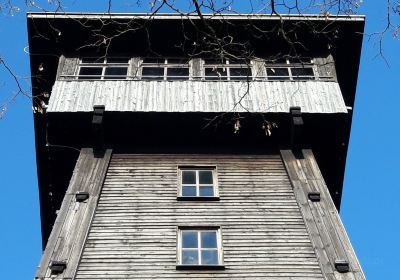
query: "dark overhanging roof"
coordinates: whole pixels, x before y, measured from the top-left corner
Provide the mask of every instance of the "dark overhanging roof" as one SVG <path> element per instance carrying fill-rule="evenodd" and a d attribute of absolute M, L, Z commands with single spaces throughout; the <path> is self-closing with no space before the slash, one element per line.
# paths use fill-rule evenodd
<path fill-rule="evenodd" d="M 43 18 L 50 19 L 48 18 L 60 19 L 64 18 L 71 19 L 77 19 L 81 18 L 88 19 L 108 18 L 119 19 L 131 19 L 135 18 L 150 19 L 199 19 L 198 14 L 187 14 L 165 13 L 150 14 L 148 13 L 62 13 L 40 12 L 31 12 L 26 14 L 28 18 Z M 203 17 L 210 19 L 214 19 L 218 20 L 223 19 L 238 19 L 242 20 L 245 19 L 282 20 L 301 20 L 308 19 L 306 20 L 329 21 L 365 21 L 365 15 L 336 15 L 314 14 L 278 14 L 280 15 L 272 14 L 254 14 L 236 13 L 234 14 L 203 14 Z"/>
<path fill-rule="evenodd" d="M 76 54 L 85 53 L 85 49 L 76 49 L 84 43 L 87 35 L 87 27 L 80 24 L 83 19 L 86 23 L 94 23 L 99 20 L 126 21 L 134 19 L 145 21 L 150 20 L 157 25 L 181 25 L 182 21 L 199 20 L 198 15 L 156 14 L 158 15 L 116 13 L 110 14 L 92 13 L 88 14 L 72 13 L 28 13 L 27 18 L 28 24 L 29 46 L 31 65 L 33 95 L 44 100 L 43 92 L 50 92 L 55 79 L 58 61 L 60 55 Z M 363 33 L 365 20 L 364 16 L 340 16 L 310 15 L 260 15 L 236 14 L 234 15 L 204 15 L 206 19 L 217 23 L 223 20 L 233 22 L 243 22 L 251 20 L 255 24 L 276 24 L 282 21 L 293 23 L 308 21 L 318 24 L 338 27 L 339 33 L 329 35 L 336 37 L 325 39 L 333 44 L 334 53 L 340 86 L 347 106 L 353 107 L 355 96 Z M 51 207 L 43 205 L 49 204 L 47 194 L 43 191 L 46 184 L 46 171 L 44 167 L 48 159 L 43 156 L 47 148 L 45 139 L 46 121 L 44 116 L 35 113 L 35 131 L 37 155 L 37 160 L 42 216 L 43 245 L 45 244 L 51 225 L 44 222 L 49 220 L 49 213 L 43 213 L 45 208 L 47 212 Z M 352 109 L 347 116 L 348 124 L 343 130 L 345 147 L 340 153 L 340 157 L 346 157 L 352 114 Z M 336 205 L 340 204 L 340 195 L 335 199 Z M 129 46 L 118 46 L 127 52 Z M 344 161 L 341 161 L 341 169 L 344 170 Z M 155 31 L 163 35 L 163 30 Z M 44 70 L 39 70 L 39 66 L 43 66 Z M 337 190 L 341 192 L 341 185 Z M 66 190 L 60 190 L 61 194 Z M 316 38 L 315 44 L 319 42 Z M 34 98 L 34 102 L 39 101 Z"/>

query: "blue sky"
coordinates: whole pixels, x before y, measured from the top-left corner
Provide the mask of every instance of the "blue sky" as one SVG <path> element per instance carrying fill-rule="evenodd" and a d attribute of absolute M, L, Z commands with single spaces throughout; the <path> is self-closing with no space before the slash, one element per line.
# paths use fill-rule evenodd
<path fill-rule="evenodd" d="M 399 167 L 400 163 L 400 131 L 398 109 L 400 102 L 399 88 L 400 54 L 400 41 L 387 34 L 384 41 L 383 50 L 389 65 L 380 57 L 375 57 L 379 50 L 374 39 L 364 41 L 349 151 L 347 161 L 341 217 L 368 279 L 398 279 L 397 267 L 400 262 L 400 243 L 399 239 L 400 225 L 400 201 Z M 0 197 L 0 240 L 1 246 L 0 263 L 1 279 L 32 279 L 41 256 L 40 224 L 34 146 L 32 112 L 29 98 L 19 96 L 13 100 L 9 100 L 16 88 L 9 76 L 0 66 L 0 111 L 5 101 L 7 110 L 0 122 L 0 186 L 2 191 Z M 21 12 L 12 16 L 0 14 L 0 53 L 19 76 L 26 87 L 25 78 L 29 79 L 29 63 L 28 54 L 23 50 L 27 45 L 25 13 Z M 359 13 L 367 15 L 366 33 L 382 30 L 385 23 L 385 8 L 384 1 L 365 1 Z M 85 7 L 77 2 L 73 10 L 86 10 L 93 9 L 87 0 Z M 106 1 L 98 1 L 95 11 L 104 11 Z M 120 5 L 117 11 L 122 11 L 128 6 Z"/>

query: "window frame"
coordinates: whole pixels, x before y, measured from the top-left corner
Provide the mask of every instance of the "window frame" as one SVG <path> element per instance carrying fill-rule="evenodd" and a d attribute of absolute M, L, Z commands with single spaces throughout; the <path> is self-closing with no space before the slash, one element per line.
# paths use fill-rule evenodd
<path fill-rule="evenodd" d="M 284 58 L 285 62 L 275 63 L 269 63 L 268 61 L 264 61 L 265 75 L 266 73 L 265 79 L 269 81 L 316 81 L 321 80 L 319 76 L 318 70 L 313 58 L 303 58 L 309 60 L 309 62 L 303 61 L 297 62 L 293 62 L 288 58 Z M 268 76 L 268 69 L 286 69 L 288 74 L 287 76 Z M 292 69 L 306 69 L 312 69 L 313 75 L 293 75 Z M 325 80 L 331 80 L 325 78 Z"/>
<path fill-rule="evenodd" d="M 95 81 L 102 80 L 106 81 L 113 80 L 125 80 L 129 79 L 130 57 L 105 57 L 101 58 L 93 57 L 80 57 L 76 69 L 77 69 L 73 79 L 78 80 L 82 80 Z M 126 75 L 113 75 L 117 78 L 112 78 L 113 77 L 105 75 L 107 68 L 126 68 Z M 86 75 L 84 76 L 80 75 L 81 68 L 101 68 L 101 75 Z M 125 62 L 118 63 L 120 62 L 108 62 L 108 59 L 125 59 L 127 60 L 126 64 Z M 98 62 L 95 60 L 92 62 L 83 62 L 84 59 L 94 59 L 98 59 Z M 94 79 L 92 78 L 86 78 L 89 77 L 99 77 Z M 120 77 L 124 76 L 124 78 Z M 111 78 L 107 78 L 107 77 L 111 77 Z"/>
<path fill-rule="evenodd" d="M 251 60 L 247 63 L 232 63 L 232 61 L 228 59 L 224 59 L 217 63 L 206 63 L 207 58 L 203 58 L 202 68 L 203 74 L 202 72 L 203 80 L 208 82 L 213 81 L 234 81 L 238 82 L 243 81 L 241 82 L 253 81 L 255 78 L 253 67 L 253 61 Z M 226 75 L 220 77 L 216 76 L 207 76 L 206 73 L 206 69 L 218 69 L 219 67 L 225 70 Z M 245 69 L 250 71 L 250 75 L 243 76 L 235 76 L 231 75 L 231 69 Z M 214 77 L 210 79 L 209 77 Z M 238 78 L 242 77 L 244 78 Z"/>
<path fill-rule="evenodd" d="M 208 270 L 221 269 L 225 269 L 224 260 L 222 231 L 220 226 L 177 226 L 177 241 L 176 268 L 182 270 L 199 270 L 204 269 Z M 184 249 L 182 245 L 183 240 L 182 236 L 183 232 L 197 232 L 197 249 L 192 249 L 197 251 L 198 264 L 182 264 L 182 254 Z M 216 236 L 217 248 L 203 248 L 201 245 L 201 232 L 215 232 Z M 218 260 L 217 264 L 201 264 L 201 251 L 214 250 L 217 249 L 217 254 Z"/>
<path fill-rule="evenodd" d="M 172 57 L 162 58 L 157 58 L 148 57 L 140 59 L 139 67 L 140 71 L 140 80 L 145 81 L 186 81 L 191 80 L 190 70 L 191 66 L 189 62 L 191 60 L 188 58 L 176 58 Z M 163 70 L 163 76 L 143 76 L 143 68 L 159 68 Z M 168 76 L 168 69 L 172 68 L 187 69 L 188 73 L 187 76 Z M 145 59 L 158 59 L 163 62 L 159 63 L 155 62 L 154 63 L 150 62 L 145 62 L 144 63 Z M 183 61 L 188 61 L 185 63 L 173 63 L 167 61 L 169 60 L 177 60 L 179 59 Z M 145 77 L 151 77 L 149 78 L 143 78 Z"/>
<path fill-rule="evenodd" d="M 216 201 L 220 200 L 219 193 L 217 170 L 217 166 L 195 166 L 177 165 L 178 175 L 178 187 L 177 200 L 186 201 Z M 196 196 L 183 196 L 182 192 L 183 190 L 183 185 L 194 185 L 192 184 L 183 184 L 182 179 L 183 175 L 183 171 L 195 171 L 196 183 L 195 185 L 196 189 Z M 199 171 L 211 171 L 213 180 L 212 184 L 213 188 L 213 196 L 200 196 L 200 187 L 203 185 L 211 185 L 209 184 L 199 184 Z"/>

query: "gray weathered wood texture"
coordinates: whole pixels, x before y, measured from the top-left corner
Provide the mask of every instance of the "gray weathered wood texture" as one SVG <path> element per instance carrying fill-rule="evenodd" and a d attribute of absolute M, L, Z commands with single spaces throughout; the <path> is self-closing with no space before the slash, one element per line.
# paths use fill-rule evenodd
<path fill-rule="evenodd" d="M 111 156 L 111 150 L 107 150 L 103 158 L 95 158 L 91 149 L 82 149 L 72 176 L 68 189 L 61 206 L 58 215 L 35 277 L 35 279 L 73 279 L 80 257 L 83 247 L 95 210 Z M 49 267 L 53 261 L 65 261 L 67 266 L 63 273 L 57 275 L 51 275 L 51 271 Z M 75 195 L 79 191 L 84 191 L 89 193 L 89 199 L 84 202 L 76 202 Z"/>
<path fill-rule="evenodd" d="M 114 154 L 109 167 L 94 218 L 92 222 L 75 279 L 308 279 L 324 279 L 285 168 L 279 155 L 236 156 L 231 155 L 137 155 Z M 188 271 L 176 270 L 176 254 L 177 226 L 221 226 L 225 271 Z M 178 165 L 216 166 L 219 186 L 220 201 L 177 201 L 178 175 Z"/>
<path fill-rule="evenodd" d="M 327 54 L 324 56 L 314 58 L 314 62 L 316 66 L 318 73 L 319 76 L 326 77 L 333 77 L 334 80 L 337 81 L 337 78 L 335 64 L 333 57 L 331 54 Z"/>
<path fill-rule="evenodd" d="M 140 58 L 136 57 L 132 57 L 130 60 L 128 71 L 127 75 L 135 78 L 140 76 L 140 66 L 139 68 L 140 62 Z"/>
<path fill-rule="evenodd" d="M 63 71 L 66 58 L 64 55 L 62 55 L 59 57 L 59 61 L 56 74 L 56 80 L 60 79 L 62 74 L 63 74 L 62 70 Z"/>
<path fill-rule="evenodd" d="M 251 83 L 236 81 L 215 82 L 211 81 L 141 81 L 129 80 L 113 81 L 107 80 L 87 81 L 83 80 L 63 81 L 57 80 L 53 87 L 47 112 L 91 112 L 94 105 L 105 105 L 107 111 L 156 112 L 230 112 L 235 111 L 242 112 L 289 112 L 290 107 L 300 106 L 303 113 L 347 113 L 346 106 L 338 83 L 325 81 L 252 81 Z"/>
<path fill-rule="evenodd" d="M 75 57 L 68 57 L 63 59 L 58 62 L 63 64 L 63 65 L 59 67 L 61 71 L 60 70 L 60 75 L 58 75 L 59 79 L 63 80 L 67 80 L 71 78 L 67 76 L 75 75 L 78 69 L 79 58 Z"/>
<path fill-rule="evenodd" d="M 291 182 L 305 222 L 318 258 L 322 271 L 327 279 L 366 279 L 349 240 L 324 180 L 311 150 L 303 150 L 303 158 L 296 158 L 291 150 L 282 150 L 281 155 L 289 176 Z M 350 272 L 346 273 L 341 273 L 337 272 L 334 265 L 336 260 L 347 260 L 350 265 Z M 315 202 L 310 201 L 307 196 L 309 192 L 316 192 L 321 193 L 321 202 Z"/>
<path fill-rule="evenodd" d="M 204 76 L 204 74 L 202 70 L 203 69 L 202 64 L 202 59 L 198 58 L 194 58 L 189 61 L 189 66 L 190 75 L 193 79 L 197 79 L 197 80 L 201 79 L 202 76 Z"/>

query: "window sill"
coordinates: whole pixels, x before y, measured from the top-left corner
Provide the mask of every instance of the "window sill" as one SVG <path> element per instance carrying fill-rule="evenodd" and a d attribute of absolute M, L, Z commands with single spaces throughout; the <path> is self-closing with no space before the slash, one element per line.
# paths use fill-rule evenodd
<path fill-rule="evenodd" d="M 215 197 L 208 196 L 210 197 L 202 196 L 204 197 L 196 196 L 178 196 L 177 199 L 179 201 L 219 201 L 220 199 L 220 197 L 214 196 Z"/>
<path fill-rule="evenodd" d="M 225 268 L 225 266 L 223 265 L 176 265 L 176 269 L 179 270 L 224 270 Z"/>

